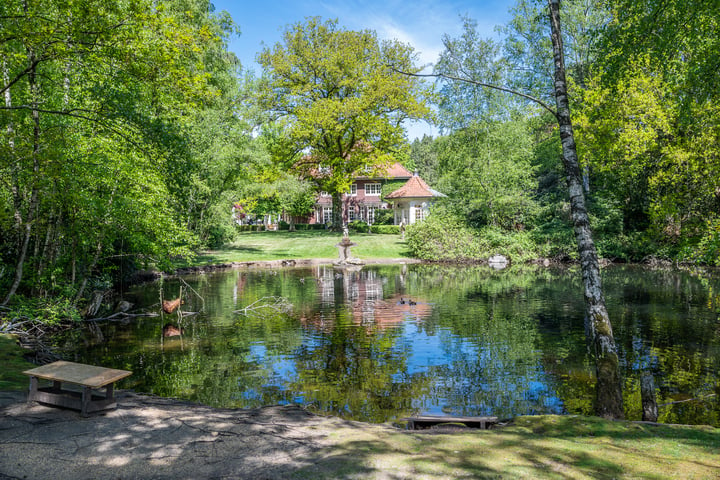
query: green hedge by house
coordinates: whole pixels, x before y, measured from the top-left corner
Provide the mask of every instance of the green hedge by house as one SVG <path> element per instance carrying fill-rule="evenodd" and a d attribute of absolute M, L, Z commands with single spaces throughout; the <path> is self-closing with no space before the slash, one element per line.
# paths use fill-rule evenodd
<path fill-rule="evenodd" d="M 295 231 L 318 230 L 325 230 L 327 225 L 323 224 L 315 224 L 299 223 L 295 223 Z M 282 221 L 279 224 L 279 230 L 289 230 L 289 223 Z"/>
<path fill-rule="evenodd" d="M 382 234 L 400 234 L 400 227 L 397 225 L 372 225 L 371 229 L 371 233 Z"/>

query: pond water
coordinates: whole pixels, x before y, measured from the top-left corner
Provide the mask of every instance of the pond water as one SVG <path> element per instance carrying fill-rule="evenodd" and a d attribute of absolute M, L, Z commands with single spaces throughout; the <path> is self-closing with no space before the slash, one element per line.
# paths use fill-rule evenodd
<path fill-rule="evenodd" d="M 570 413 L 592 414 L 593 372 L 584 335 L 582 288 L 578 268 L 553 269 L 517 266 L 498 272 L 488 267 L 457 267 L 422 265 L 367 266 L 358 271 L 340 271 L 328 266 L 266 270 L 234 270 L 139 285 L 124 294 L 135 309 L 161 315 L 98 323 L 100 335 L 84 330 L 72 331 L 59 345 L 67 359 L 134 371 L 119 387 L 223 407 L 252 407 L 272 404 L 299 403 L 319 412 L 370 422 L 383 422 L 416 414 L 453 415 L 493 415 L 506 418 L 522 414 Z M 720 279 L 714 274 L 613 265 L 603 271 L 608 307 L 620 353 L 627 418 L 641 418 L 639 379 L 648 370 L 655 377 L 661 422 L 720 424 L 719 388 L 720 352 Z M 159 297 L 174 298 L 182 292 L 185 302 L 180 309 L 186 314 L 160 312 Z M 164 337 L 163 328 L 170 323 L 183 334 Z"/>

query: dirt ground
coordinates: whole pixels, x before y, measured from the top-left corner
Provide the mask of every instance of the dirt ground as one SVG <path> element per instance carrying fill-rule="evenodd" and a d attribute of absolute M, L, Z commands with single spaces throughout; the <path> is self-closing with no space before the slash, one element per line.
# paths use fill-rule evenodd
<path fill-rule="evenodd" d="M 295 406 L 279 406 L 248 410 L 217 409 L 175 400 L 118 392 L 118 408 L 83 418 L 76 411 L 54 408 L 37 404 L 27 405 L 24 392 L 0 392 L 0 479 L 218 479 L 357 478 L 405 478 L 396 474 L 387 477 L 378 471 L 367 476 L 344 476 L 341 472 L 354 460 L 329 448 L 344 432 L 398 429 L 317 416 Z"/>

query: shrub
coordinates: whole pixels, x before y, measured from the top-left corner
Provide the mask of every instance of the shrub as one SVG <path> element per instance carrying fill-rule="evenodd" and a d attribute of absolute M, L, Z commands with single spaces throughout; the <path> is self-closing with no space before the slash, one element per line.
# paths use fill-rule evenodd
<path fill-rule="evenodd" d="M 407 227 L 406 240 L 409 249 L 413 256 L 424 260 L 439 261 L 478 261 L 484 258 L 479 248 L 479 243 L 473 232 L 467 227 L 463 226 L 449 215 L 444 215 L 435 212 L 425 220 L 414 224 Z"/>
<path fill-rule="evenodd" d="M 397 225 L 377 225 L 373 224 L 371 228 L 371 232 L 377 234 L 400 234 L 400 227 Z"/>
<path fill-rule="evenodd" d="M 28 320 L 41 323 L 50 326 L 55 326 L 70 322 L 80 322 L 82 318 L 76 307 L 72 303 L 71 299 L 66 297 L 44 298 L 28 298 L 20 296 L 15 296 L 13 305 L 5 314 L 5 318 L 11 322 L 21 320 Z"/>
<path fill-rule="evenodd" d="M 366 222 L 359 220 L 353 220 L 355 221 L 351 221 L 348 225 L 349 230 L 354 232 L 361 233 L 367 233 L 368 231 L 368 225 Z"/>
<path fill-rule="evenodd" d="M 393 225 L 394 221 L 394 211 L 391 209 L 377 209 L 374 213 L 374 218 L 373 225 Z"/>

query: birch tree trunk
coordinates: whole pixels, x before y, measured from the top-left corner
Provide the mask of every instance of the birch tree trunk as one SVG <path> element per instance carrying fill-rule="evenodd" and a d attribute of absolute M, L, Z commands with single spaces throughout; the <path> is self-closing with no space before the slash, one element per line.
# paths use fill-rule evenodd
<path fill-rule="evenodd" d="M 562 156 L 568 183 L 572 218 L 579 254 L 583 280 L 586 311 L 586 331 L 595 361 L 597 378 L 595 412 L 602 417 L 619 419 L 624 417 L 622 389 L 617 352 L 612 329 L 603 294 L 598 258 L 590 229 L 581 173 L 579 165 L 571 120 L 566 81 L 559 9 L 559 0 L 548 0 L 555 70 L 554 89 L 557 108 L 556 114 L 560 132 L 562 147 Z"/>

